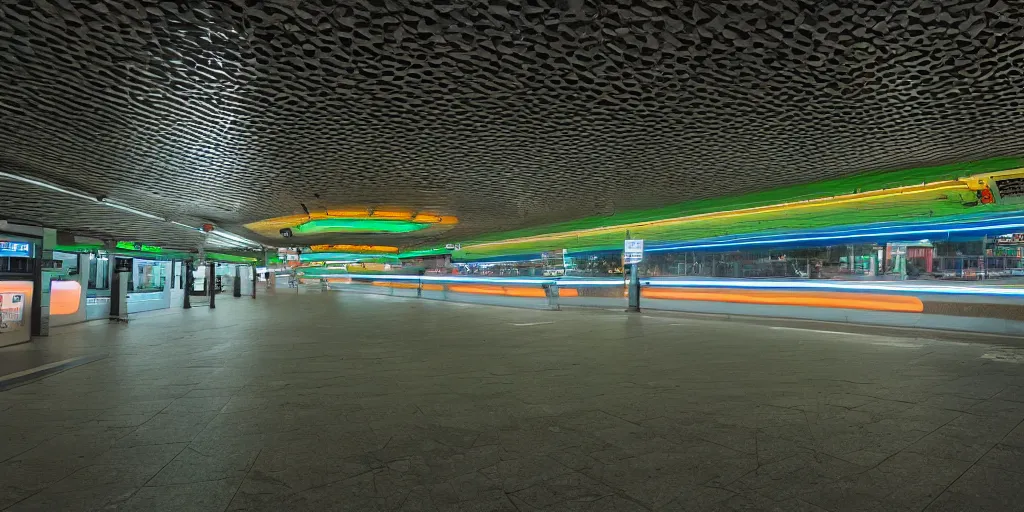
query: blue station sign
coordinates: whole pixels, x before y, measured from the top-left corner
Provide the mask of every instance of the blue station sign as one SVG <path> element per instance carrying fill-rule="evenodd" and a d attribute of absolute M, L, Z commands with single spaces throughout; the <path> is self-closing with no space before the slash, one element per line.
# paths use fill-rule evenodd
<path fill-rule="evenodd" d="M 28 242 L 4 241 L 0 240 L 0 257 L 9 257 L 28 258 L 32 257 L 32 251 L 33 245 Z"/>

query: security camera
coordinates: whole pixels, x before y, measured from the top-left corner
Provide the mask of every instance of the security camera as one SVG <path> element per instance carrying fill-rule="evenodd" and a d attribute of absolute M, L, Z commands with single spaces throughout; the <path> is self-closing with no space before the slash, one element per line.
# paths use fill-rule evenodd
<path fill-rule="evenodd" d="M 281 236 L 285 238 L 289 238 L 293 236 L 293 232 L 291 228 L 284 228 L 279 231 L 279 232 Z"/>

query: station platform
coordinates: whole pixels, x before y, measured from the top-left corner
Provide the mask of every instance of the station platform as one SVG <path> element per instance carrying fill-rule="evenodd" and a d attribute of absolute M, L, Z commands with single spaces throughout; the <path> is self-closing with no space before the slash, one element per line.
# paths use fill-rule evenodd
<path fill-rule="evenodd" d="M 55 329 L 51 338 L 17 347 L 42 361 L 103 355 L 92 361 L 0 393 L 0 510 L 487 510 L 1010 510 L 1024 502 L 1024 350 L 1011 338 L 985 337 L 966 342 L 935 332 L 749 319 L 740 321 L 672 314 L 635 314 L 599 309 L 535 310 L 361 294 L 267 293 L 256 298 L 218 299 L 217 308 L 175 309 L 135 317 L 130 324 L 89 323 Z"/>

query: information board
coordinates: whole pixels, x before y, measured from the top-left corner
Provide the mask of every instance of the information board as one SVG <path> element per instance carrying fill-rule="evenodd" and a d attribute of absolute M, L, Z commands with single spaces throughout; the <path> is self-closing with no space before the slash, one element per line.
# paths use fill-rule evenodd
<path fill-rule="evenodd" d="M 23 321 L 26 295 L 19 293 L 0 293 L 0 332 L 10 331 L 19 328 Z"/>
<path fill-rule="evenodd" d="M 0 240 L 0 257 L 7 257 L 32 258 L 32 244 L 27 242 L 7 241 Z"/>
<path fill-rule="evenodd" d="M 624 263 L 628 265 L 638 263 L 643 260 L 644 242 L 642 239 L 626 239 L 624 246 Z"/>

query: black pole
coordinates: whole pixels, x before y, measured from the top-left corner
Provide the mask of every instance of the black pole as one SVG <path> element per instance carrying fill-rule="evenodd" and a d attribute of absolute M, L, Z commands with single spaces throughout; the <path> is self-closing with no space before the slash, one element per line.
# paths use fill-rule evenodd
<path fill-rule="evenodd" d="M 235 265 L 235 278 L 233 282 L 233 288 L 232 292 L 234 297 L 241 297 L 241 265 Z"/>
<path fill-rule="evenodd" d="M 258 280 L 257 269 L 256 265 L 252 265 L 252 270 L 253 275 L 252 282 L 252 286 L 251 295 L 254 300 L 256 297 L 256 291 Z"/>
<path fill-rule="evenodd" d="M 189 309 L 192 307 L 190 301 L 190 294 L 193 287 L 192 260 L 187 260 L 183 262 L 184 282 L 184 288 L 183 309 Z"/>
<path fill-rule="evenodd" d="M 215 274 L 215 262 L 211 261 L 207 262 L 208 269 L 207 288 L 208 286 L 210 302 L 209 307 L 214 310 L 215 306 L 215 295 L 216 291 Z"/>
<path fill-rule="evenodd" d="M 31 313 L 30 336 L 40 336 L 42 331 L 42 285 L 43 241 L 40 237 L 39 242 L 34 242 L 34 258 L 32 272 L 33 286 L 32 299 L 30 307 Z M 99 265 L 99 259 L 96 264 Z"/>

